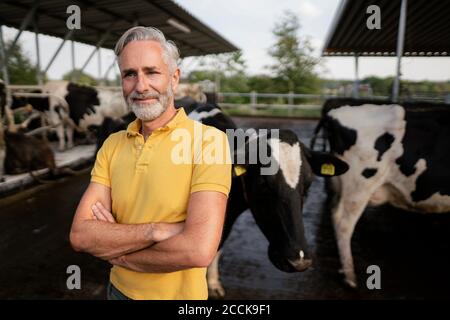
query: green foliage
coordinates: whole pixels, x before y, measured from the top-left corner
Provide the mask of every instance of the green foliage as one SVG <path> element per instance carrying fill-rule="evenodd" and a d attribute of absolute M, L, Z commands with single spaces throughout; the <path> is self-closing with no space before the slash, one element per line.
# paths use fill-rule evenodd
<path fill-rule="evenodd" d="M 411 95 L 439 96 L 443 96 L 450 93 L 450 81 L 443 82 L 425 81 L 419 81 L 421 82 L 404 80 L 401 82 L 402 94 L 406 96 Z"/>
<path fill-rule="evenodd" d="M 74 79 L 78 79 L 75 81 L 79 84 L 92 86 L 96 86 L 98 83 L 96 79 L 88 74 L 80 71 L 79 69 L 74 69 L 76 70 L 70 71 L 68 72 L 63 75 L 63 80 L 66 80 L 71 81 L 72 79 L 72 74 L 74 75 Z"/>
<path fill-rule="evenodd" d="M 361 83 L 369 84 L 371 86 L 374 95 L 385 96 L 390 96 L 392 93 L 392 87 L 394 79 L 393 77 L 381 78 L 374 76 L 370 76 L 363 79 L 362 79 Z"/>
<path fill-rule="evenodd" d="M 313 50 L 308 38 L 301 38 L 297 35 L 300 29 L 299 21 L 293 13 L 288 11 L 279 23 L 275 25 L 273 32 L 277 41 L 267 52 L 275 59 L 273 64 L 266 69 L 270 71 L 270 75 L 262 74 L 249 76 L 246 72 L 246 63 L 241 51 L 223 54 L 206 56 L 200 59 L 200 68 L 191 72 L 186 80 L 193 83 L 201 82 L 207 80 L 214 82 L 221 92 L 249 92 L 254 91 L 262 93 L 286 93 L 290 91 L 297 93 L 316 93 L 320 91 L 321 81 L 313 70 L 319 61 L 312 56 Z M 234 97 L 227 98 L 227 102 L 236 103 L 249 103 L 249 98 Z M 266 99 L 265 102 L 283 103 L 272 99 Z"/>
<path fill-rule="evenodd" d="M 208 80 L 216 84 L 221 92 L 248 92 L 249 88 L 247 83 L 248 79 L 245 72 L 246 68 L 246 64 L 241 51 L 237 51 L 235 52 L 208 56 L 202 59 L 201 65 L 204 69 L 192 71 L 187 78 L 188 82 L 197 83 Z M 236 98 L 232 99 L 234 103 L 245 103 L 246 98 Z"/>
<path fill-rule="evenodd" d="M 436 82 L 438 81 L 421 81 L 401 80 L 401 89 L 400 91 L 402 99 L 409 99 L 411 98 L 420 99 L 420 97 L 441 98 L 450 93 L 450 81 Z M 360 80 L 360 84 L 365 84 L 370 86 L 372 90 L 372 94 L 375 96 L 385 96 L 389 97 L 392 93 L 393 77 L 388 77 L 384 78 L 373 76 L 369 76 Z M 353 80 L 338 80 L 324 79 L 322 88 L 324 92 L 335 90 L 334 94 L 345 86 L 353 86 Z"/>
<path fill-rule="evenodd" d="M 12 40 L 5 43 L 6 50 L 7 54 L 9 52 L 7 59 L 7 67 L 11 84 L 32 85 L 37 83 L 37 70 L 35 65 L 31 61 L 27 53 L 23 49 L 20 43 L 18 41 L 12 48 Z"/>
<path fill-rule="evenodd" d="M 320 87 L 320 82 L 314 71 L 315 66 L 319 63 L 319 60 L 313 56 L 313 48 L 308 38 L 297 36 L 301 26 L 297 17 L 292 11 L 285 11 L 284 15 L 279 23 L 276 23 L 273 32 L 276 42 L 268 51 L 274 62 L 269 68 L 275 76 L 276 86 L 280 89 L 276 92 L 312 93 L 318 91 Z"/>

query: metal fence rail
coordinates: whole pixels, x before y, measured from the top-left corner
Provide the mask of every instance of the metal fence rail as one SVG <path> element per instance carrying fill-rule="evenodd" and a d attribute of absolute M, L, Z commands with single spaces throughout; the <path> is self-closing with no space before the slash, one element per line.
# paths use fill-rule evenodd
<path fill-rule="evenodd" d="M 336 95 L 316 94 L 302 94 L 290 92 L 291 93 L 260 93 L 253 91 L 248 93 L 226 92 L 218 92 L 218 99 L 219 103 L 222 107 L 231 108 L 243 106 L 247 106 L 258 109 L 270 108 L 277 109 L 295 109 L 316 110 L 321 108 L 326 99 L 335 98 L 340 97 Z M 383 96 L 371 96 L 375 99 L 386 99 L 389 97 Z M 240 101 L 236 101 L 236 98 L 244 98 Z"/>

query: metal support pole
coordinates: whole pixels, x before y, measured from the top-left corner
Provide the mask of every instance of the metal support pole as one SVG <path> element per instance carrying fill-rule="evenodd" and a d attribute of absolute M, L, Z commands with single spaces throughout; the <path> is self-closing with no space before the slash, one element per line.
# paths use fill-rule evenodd
<path fill-rule="evenodd" d="M 5 49 L 5 45 L 3 35 L 3 26 L 0 25 L 0 59 L 2 71 L 3 81 L 6 87 L 10 84 L 8 71 L 7 68 L 7 61 Z"/>
<path fill-rule="evenodd" d="M 98 81 L 101 85 L 103 82 L 102 76 L 101 55 L 101 49 L 99 48 L 98 52 L 97 50 L 98 60 Z"/>
<path fill-rule="evenodd" d="M 355 77 L 353 87 L 353 98 L 359 98 L 359 56 L 356 52 L 354 57 L 355 59 Z"/>
<path fill-rule="evenodd" d="M 50 60 L 43 72 L 43 74 L 46 74 L 49 69 L 58 55 L 65 43 L 68 39 L 70 39 L 74 31 L 73 29 L 69 31 L 68 31 L 63 39 L 60 44 L 56 51 Z"/>
<path fill-rule="evenodd" d="M 401 59 L 403 54 L 406 26 L 407 4 L 407 0 L 402 0 L 401 4 L 399 25 L 397 41 L 397 71 L 393 86 L 392 93 L 392 101 L 397 102 L 399 98 L 400 79 L 401 73 Z"/>
<path fill-rule="evenodd" d="M 103 77 L 103 79 L 107 79 L 108 76 L 111 70 L 112 70 L 116 63 L 117 59 L 117 57 L 115 57 L 113 61 L 108 68 L 105 73 Z"/>
<path fill-rule="evenodd" d="M 22 22 L 18 32 L 13 40 L 9 49 L 6 53 L 5 56 L 7 60 L 7 58 L 13 49 L 20 37 L 23 31 L 28 27 L 29 23 L 33 20 L 35 13 L 36 10 L 39 4 L 39 0 L 35 0 L 33 7 L 31 9 L 27 14 Z"/>
<path fill-rule="evenodd" d="M 290 106 L 294 105 L 294 98 L 293 94 L 295 94 L 291 91 L 289 91 L 288 96 L 288 103 Z"/>
<path fill-rule="evenodd" d="M 33 24 L 34 22 L 35 41 L 36 53 L 36 74 L 38 86 L 43 84 L 42 74 L 41 72 L 40 59 L 39 39 L 38 34 L 39 36 L 39 33 L 37 19 L 36 15 L 34 18 Z"/>
<path fill-rule="evenodd" d="M 5 46 L 2 29 L 3 25 L 0 25 L 0 58 L 3 77 L 3 81 L 6 89 L 6 102 L 4 111 L 8 126 L 8 130 L 11 132 L 16 132 L 17 130 L 14 121 L 14 116 L 12 112 L 10 107 L 12 103 L 12 99 L 11 92 L 9 88 L 10 82 L 7 66 L 7 60 Z M 0 143 L 3 143 L 5 141 L 1 141 L 3 138 L 3 121 L 0 114 Z M 0 166 L 3 166 L 3 162 L 0 162 Z"/>
<path fill-rule="evenodd" d="M 111 28 L 112 27 L 114 23 L 108 28 L 108 30 L 100 39 L 96 45 L 95 49 L 93 50 L 85 62 L 80 70 L 80 74 L 81 74 L 89 63 L 92 58 L 102 45 L 107 39 L 109 37 Z"/>
<path fill-rule="evenodd" d="M 71 42 L 71 57 L 72 67 L 71 78 L 71 82 L 75 82 L 75 74 L 74 74 L 76 69 L 75 66 L 75 44 L 73 40 Z"/>
<path fill-rule="evenodd" d="M 94 50 L 91 53 L 79 71 L 79 73 L 78 78 L 84 70 L 86 68 L 90 61 L 93 57 L 99 48 L 97 45 Z"/>
<path fill-rule="evenodd" d="M 253 108 L 256 107 L 257 101 L 257 92 L 255 91 L 251 91 L 250 96 L 251 102 L 250 100 L 251 105 Z M 216 91 L 218 94 L 219 90 L 218 92 L 216 88 Z"/>

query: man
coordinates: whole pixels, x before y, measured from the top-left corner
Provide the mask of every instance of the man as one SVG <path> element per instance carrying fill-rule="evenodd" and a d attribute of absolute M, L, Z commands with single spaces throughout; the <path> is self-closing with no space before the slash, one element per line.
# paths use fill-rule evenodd
<path fill-rule="evenodd" d="M 127 129 L 111 135 L 98 152 L 90 183 L 76 211 L 70 235 L 71 244 L 75 250 L 87 252 L 112 264 L 108 294 L 108 299 L 207 299 L 206 268 L 215 256 L 221 236 L 227 200 L 231 182 L 231 164 L 227 161 L 198 161 L 211 147 L 206 137 L 219 136 L 223 143 L 216 143 L 224 150 L 216 150 L 229 157 L 228 140 L 222 132 L 189 119 L 183 109 L 175 109 L 173 94 L 179 82 L 180 72 L 177 66 L 178 50 L 157 28 L 134 27 L 123 34 L 115 48 L 122 79 L 123 95 L 137 118 Z M 182 159 L 191 161 L 179 161 L 180 138 L 191 137 L 187 145 L 198 150 L 192 155 L 183 154 Z"/>

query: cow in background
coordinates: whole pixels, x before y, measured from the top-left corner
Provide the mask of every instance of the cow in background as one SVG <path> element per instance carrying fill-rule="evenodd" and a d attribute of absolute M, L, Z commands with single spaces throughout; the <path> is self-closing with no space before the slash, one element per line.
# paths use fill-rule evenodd
<path fill-rule="evenodd" d="M 48 168 L 53 174 L 56 170 L 54 154 L 48 143 L 37 138 L 20 133 L 13 133 L 6 131 L 5 133 L 6 155 L 4 166 L 5 173 L 10 175 L 19 174 L 41 169 Z"/>
<path fill-rule="evenodd" d="M 3 131 L 3 124 L 1 121 L 0 136 L 0 181 L 4 180 L 3 174 L 19 174 L 45 168 L 49 168 L 51 173 L 56 172 L 56 166 L 53 152 L 47 143 L 31 136 L 27 136 L 23 133 L 19 132 L 10 132 L 7 130 Z M 3 83 L 0 80 L 0 103 L 1 117 L 3 117 L 7 101 L 6 98 L 6 89 Z M 19 104 L 25 101 L 13 100 L 13 106 L 15 101 Z"/>
<path fill-rule="evenodd" d="M 60 150 L 64 150 L 66 146 L 65 136 L 67 139 L 67 148 L 73 147 L 73 139 L 74 131 L 82 132 L 86 133 L 91 126 L 97 126 L 101 125 L 105 117 L 110 117 L 114 118 L 123 116 L 129 111 L 121 93 L 107 90 L 99 90 L 92 87 L 76 84 L 66 81 L 52 81 L 44 85 L 43 92 L 52 95 L 49 97 L 50 107 L 48 115 L 53 124 L 58 124 L 56 129 L 58 137 Z"/>
<path fill-rule="evenodd" d="M 45 84 L 39 93 L 47 94 L 49 97 L 35 97 L 31 98 L 27 97 L 15 97 L 13 101 L 13 108 L 15 109 L 30 105 L 36 110 L 44 115 L 46 125 L 55 130 L 58 138 L 60 151 L 73 147 L 74 143 L 74 133 L 77 132 L 85 135 L 89 134 L 91 128 L 95 128 L 101 125 L 105 117 L 119 118 L 129 112 L 121 92 L 112 91 L 107 89 L 98 89 L 84 85 L 80 85 L 66 81 L 50 81 Z"/>
<path fill-rule="evenodd" d="M 321 125 L 326 132 L 332 153 L 350 165 L 350 169 L 343 175 L 331 178 L 331 188 L 334 193 L 333 201 L 332 216 L 340 257 L 346 283 L 352 287 L 357 287 L 351 248 L 351 240 L 354 229 L 358 221 L 367 205 L 374 206 L 387 203 L 402 209 L 424 213 L 437 213 L 450 212 L 450 150 L 449 146 L 450 136 L 450 105 L 425 102 L 410 102 L 395 104 L 376 101 L 341 100 L 341 99 L 326 102 L 330 107 L 321 120 Z"/>

